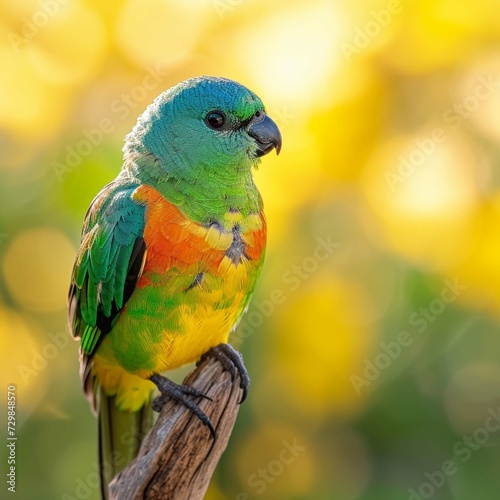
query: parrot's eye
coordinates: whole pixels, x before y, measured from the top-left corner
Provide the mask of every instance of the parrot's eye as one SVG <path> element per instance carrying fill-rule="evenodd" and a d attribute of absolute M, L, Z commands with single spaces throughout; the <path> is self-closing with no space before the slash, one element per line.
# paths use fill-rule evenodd
<path fill-rule="evenodd" d="M 224 125 L 225 121 L 225 116 L 220 112 L 216 111 L 212 111 L 206 116 L 205 121 L 207 125 L 214 129 L 219 129 Z"/>

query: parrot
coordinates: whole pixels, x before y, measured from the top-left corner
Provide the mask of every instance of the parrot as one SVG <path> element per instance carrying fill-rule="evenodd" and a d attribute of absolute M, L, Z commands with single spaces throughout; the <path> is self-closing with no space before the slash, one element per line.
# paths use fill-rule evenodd
<path fill-rule="evenodd" d="M 191 410 L 215 435 L 213 425 L 197 403 L 204 394 L 194 388 L 171 381 L 163 373 L 211 355 L 239 373 L 243 402 L 250 383 L 241 355 L 227 342 L 247 308 L 263 265 L 267 233 L 262 198 L 254 182 L 253 169 L 258 167 L 263 156 L 275 150 L 278 155 L 282 146 L 281 132 L 257 95 L 241 84 L 223 77 L 201 76 L 186 80 L 161 93 L 146 109 L 124 141 L 122 166 L 116 178 L 102 189 L 92 201 L 84 219 L 80 242 L 72 272 L 69 293 L 68 321 L 71 334 L 79 341 L 80 379 L 83 391 L 97 416 L 100 486 L 102 498 L 109 498 L 108 484 L 137 454 L 143 437 L 152 425 L 154 411 L 160 411 L 167 400 L 171 399 Z M 153 401 L 154 389 L 161 393 Z"/>

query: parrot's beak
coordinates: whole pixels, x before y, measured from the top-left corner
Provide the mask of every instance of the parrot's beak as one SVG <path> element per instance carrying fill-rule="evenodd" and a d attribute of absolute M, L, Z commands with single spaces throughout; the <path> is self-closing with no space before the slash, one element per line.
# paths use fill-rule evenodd
<path fill-rule="evenodd" d="M 255 114 L 249 123 L 247 130 L 248 134 L 255 139 L 257 147 L 256 156 L 259 157 L 265 155 L 274 149 L 276 149 L 276 153 L 279 154 L 282 144 L 282 138 L 279 129 L 273 120 L 263 112 L 260 112 Z"/>

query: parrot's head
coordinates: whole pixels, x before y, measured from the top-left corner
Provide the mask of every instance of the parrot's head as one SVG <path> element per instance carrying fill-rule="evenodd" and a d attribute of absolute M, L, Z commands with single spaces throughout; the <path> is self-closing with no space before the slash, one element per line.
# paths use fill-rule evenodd
<path fill-rule="evenodd" d="M 275 149 L 278 154 L 282 143 L 280 131 L 277 126 L 266 113 L 262 101 L 249 89 L 229 79 L 204 76 L 187 80 L 164 92 L 151 104 L 139 118 L 135 127 L 127 137 L 124 149 L 126 163 L 130 160 L 137 165 L 137 159 L 148 157 L 155 162 L 139 162 L 151 172 L 140 172 L 140 177 L 152 176 L 156 178 L 163 176 L 172 177 L 192 182 L 207 176 L 230 180 L 257 165 L 260 157 Z"/>

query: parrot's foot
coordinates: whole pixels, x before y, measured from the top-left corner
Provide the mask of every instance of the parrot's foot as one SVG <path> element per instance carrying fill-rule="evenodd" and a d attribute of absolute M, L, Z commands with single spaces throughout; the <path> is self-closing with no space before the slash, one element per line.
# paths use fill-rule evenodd
<path fill-rule="evenodd" d="M 246 398 L 250 383 L 250 379 L 247 371 L 244 365 L 242 355 L 231 346 L 232 345 L 222 343 L 216 346 L 211 349 L 200 358 L 199 364 L 207 358 L 210 357 L 217 359 L 221 363 L 223 367 L 231 373 L 232 381 L 236 374 L 236 370 L 238 371 L 240 378 L 240 386 L 242 390 L 242 396 L 240 400 L 240 405 Z"/>
<path fill-rule="evenodd" d="M 211 401 L 209 397 L 200 391 L 190 386 L 177 384 L 167 378 L 157 374 L 153 374 L 150 379 L 157 387 L 161 393 L 153 402 L 153 410 L 160 412 L 166 402 L 170 399 L 175 401 L 181 404 L 193 412 L 209 429 L 215 439 L 215 430 L 209 418 L 192 399 L 199 397 L 207 399 Z"/>

